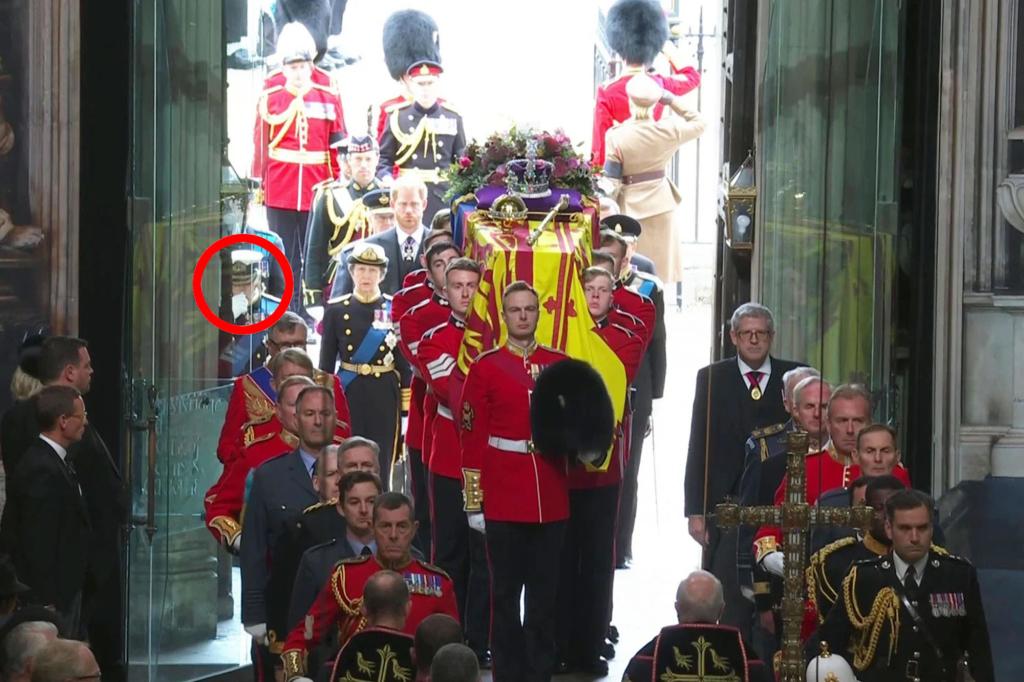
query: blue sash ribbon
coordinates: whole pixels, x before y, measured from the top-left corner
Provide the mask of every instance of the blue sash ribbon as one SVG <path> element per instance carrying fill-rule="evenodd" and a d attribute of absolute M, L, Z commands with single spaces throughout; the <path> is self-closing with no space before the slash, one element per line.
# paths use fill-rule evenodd
<path fill-rule="evenodd" d="M 384 341 L 390 329 L 371 326 L 348 362 L 354 365 L 368 364 L 372 361 L 379 347 Z M 342 369 L 339 373 L 340 380 L 344 389 L 348 389 L 349 384 L 359 375 L 354 371 Z M 389 300 L 386 307 L 387 319 L 390 319 L 391 303 Z"/>

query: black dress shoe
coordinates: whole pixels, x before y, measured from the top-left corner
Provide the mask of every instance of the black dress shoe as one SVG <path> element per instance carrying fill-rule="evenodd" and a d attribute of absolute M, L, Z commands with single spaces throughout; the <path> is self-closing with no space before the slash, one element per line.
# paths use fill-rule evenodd
<path fill-rule="evenodd" d="M 616 654 L 615 648 L 613 644 L 609 642 L 605 642 L 601 648 L 601 654 L 605 659 L 610 660 L 614 659 Z"/>
<path fill-rule="evenodd" d="M 586 662 L 579 664 L 574 671 L 590 676 L 601 677 L 606 677 L 609 672 L 608 662 L 604 659 L 599 657 L 595 660 Z"/>
<path fill-rule="evenodd" d="M 618 644 L 620 636 L 617 627 L 614 625 L 609 625 L 606 637 L 613 644 Z"/>
<path fill-rule="evenodd" d="M 477 652 L 477 656 L 479 668 L 483 670 L 491 669 L 492 665 L 492 656 L 490 652 L 486 650 L 482 652 Z"/>

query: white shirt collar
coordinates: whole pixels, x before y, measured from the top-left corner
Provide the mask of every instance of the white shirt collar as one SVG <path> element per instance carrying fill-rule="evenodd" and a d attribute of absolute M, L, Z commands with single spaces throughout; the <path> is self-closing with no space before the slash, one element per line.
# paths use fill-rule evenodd
<path fill-rule="evenodd" d="M 892 555 L 897 578 L 902 584 L 909 564 L 906 562 L 894 551 Z M 924 556 L 913 564 L 915 572 L 914 577 L 916 583 L 920 586 L 923 578 L 923 574 L 927 564 L 929 553 L 926 553 Z"/>
<path fill-rule="evenodd" d="M 396 228 L 396 235 L 400 247 L 406 242 L 407 238 L 411 236 L 414 241 L 414 249 L 418 254 L 419 246 L 425 236 L 426 228 L 422 223 L 413 233 L 407 234 L 400 228 Z"/>
<path fill-rule="evenodd" d="M 43 434 L 39 434 L 39 438 L 51 446 L 57 453 L 63 462 L 66 458 L 67 454 L 67 450 L 61 445 L 55 441 Z"/>
<path fill-rule="evenodd" d="M 763 388 L 771 374 L 771 362 L 770 355 L 766 357 L 764 362 L 759 368 L 752 368 L 743 360 L 737 355 L 738 367 L 741 374 L 745 379 L 750 371 L 756 371 L 761 372 L 759 379 L 759 386 Z"/>

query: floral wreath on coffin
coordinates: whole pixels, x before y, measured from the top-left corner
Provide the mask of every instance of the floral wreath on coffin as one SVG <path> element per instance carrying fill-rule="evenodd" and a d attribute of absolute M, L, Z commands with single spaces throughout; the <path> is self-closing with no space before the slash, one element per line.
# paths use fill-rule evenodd
<path fill-rule="evenodd" d="M 560 128 L 552 132 L 513 128 L 504 133 L 493 133 L 481 143 L 475 140 L 468 145 L 459 159 L 441 173 L 450 185 L 445 199 L 449 201 L 472 193 L 484 186 L 507 186 L 512 171 L 510 164 L 528 158 L 544 165 L 546 171 L 550 173 L 550 184 L 556 187 L 574 190 L 587 197 L 594 197 L 597 193 L 595 167 L 576 149 L 583 143 L 574 144 Z"/>

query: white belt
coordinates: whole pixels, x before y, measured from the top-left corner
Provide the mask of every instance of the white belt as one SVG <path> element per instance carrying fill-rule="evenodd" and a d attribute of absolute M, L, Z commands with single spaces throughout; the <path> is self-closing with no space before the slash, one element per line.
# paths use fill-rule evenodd
<path fill-rule="evenodd" d="M 530 440 L 516 440 L 493 436 L 488 437 L 488 444 L 492 447 L 499 450 L 523 454 L 530 454 L 534 451 L 533 444 Z"/>
<path fill-rule="evenodd" d="M 453 414 L 449 408 L 439 404 L 437 407 L 437 415 L 447 419 L 453 421 Z"/>

